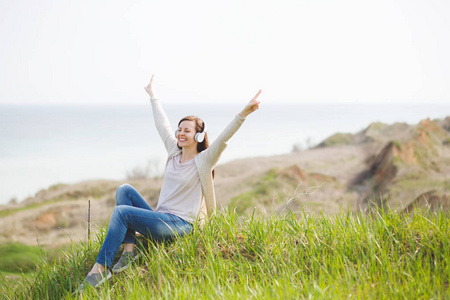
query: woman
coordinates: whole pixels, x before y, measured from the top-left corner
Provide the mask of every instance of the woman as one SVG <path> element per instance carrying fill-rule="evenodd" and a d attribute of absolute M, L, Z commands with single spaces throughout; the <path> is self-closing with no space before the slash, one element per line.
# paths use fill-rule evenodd
<path fill-rule="evenodd" d="M 157 207 L 155 212 L 131 185 L 123 185 L 118 188 L 116 194 L 116 206 L 112 214 L 107 234 L 95 264 L 80 287 L 81 288 L 87 285 L 98 286 L 111 277 L 111 271 L 106 267 L 110 267 L 122 243 L 124 243 L 123 253 L 117 264 L 112 267 L 112 272 L 117 273 L 126 269 L 139 256 L 135 247 L 135 235 L 136 231 L 156 241 L 170 240 L 178 236 L 182 236 L 190 233 L 196 220 L 202 222 L 206 216 L 214 213 L 216 205 L 213 182 L 213 170 L 221 154 L 227 146 L 227 142 L 240 127 L 248 115 L 259 108 L 260 103 L 257 99 L 260 94 L 261 90 L 253 98 L 209 147 L 206 124 L 199 118 L 194 116 L 189 116 L 180 120 L 175 135 L 157 97 L 154 95 L 153 76 L 145 89 L 149 95 L 153 111 L 154 120 L 158 131 L 163 141 L 168 154 L 164 179 Z"/>

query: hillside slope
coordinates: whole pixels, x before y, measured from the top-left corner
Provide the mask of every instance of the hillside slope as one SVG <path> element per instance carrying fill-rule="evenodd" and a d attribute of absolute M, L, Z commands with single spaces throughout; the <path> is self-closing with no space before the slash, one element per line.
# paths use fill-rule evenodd
<path fill-rule="evenodd" d="M 367 208 L 373 201 L 378 205 L 388 205 L 396 209 L 403 209 L 413 202 L 423 206 L 423 201 L 416 200 L 421 196 L 433 191 L 445 199 L 450 193 L 450 116 L 443 120 L 423 120 L 418 125 L 373 123 L 357 134 L 335 134 L 312 149 L 278 156 L 241 159 L 217 167 L 215 182 L 218 207 L 229 207 L 242 214 L 251 213 L 255 208 L 259 211 L 285 211 L 332 214 L 342 211 L 356 211 Z M 115 190 L 120 184 L 129 183 L 136 187 L 152 207 L 156 207 L 162 180 L 157 178 L 125 181 L 106 181 L 102 180 L 81 182 L 73 185 L 57 184 L 20 203 L 0 206 L 0 243 L 15 242 L 56 246 L 73 241 L 86 240 L 88 212 L 88 200 L 90 200 L 92 231 L 106 223 L 115 205 Z"/>

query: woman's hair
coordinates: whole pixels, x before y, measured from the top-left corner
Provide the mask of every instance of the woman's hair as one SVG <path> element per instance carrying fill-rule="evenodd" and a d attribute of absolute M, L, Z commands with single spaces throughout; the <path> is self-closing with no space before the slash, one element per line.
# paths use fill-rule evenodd
<path fill-rule="evenodd" d="M 197 133 L 203 132 L 205 128 L 205 124 L 203 120 L 202 119 L 198 117 L 193 115 L 190 115 L 183 118 L 179 121 L 178 126 L 184 121 L 195 121 L 195 128 Z M 197 146 L 197 150 L 199 153 L 209 148 L 208 134 L 209 133 L 205 132 L 205 136 L 203 141 L 198 143 Z M 213 169 L 212 173 L 213 179 L 215 173 Z M 178 146 L 179 150 L 180 149 L 182 148 Z"/>

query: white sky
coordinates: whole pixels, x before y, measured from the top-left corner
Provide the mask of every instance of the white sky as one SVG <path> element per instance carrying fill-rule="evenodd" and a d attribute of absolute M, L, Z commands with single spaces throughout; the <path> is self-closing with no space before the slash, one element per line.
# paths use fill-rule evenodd
<path fill-rule="evenodd" d="M 0 103 L 55 104 L 83 103 L 98 104 L 142 104 L 147 98 L 143 88 L 152 73 L 156 74 L 157 93 L 165 102 L 231 102 L 248 101 L 259 88 L 263 89 L 261 100 L 267 103 L 307 102 L 346 102 L 350 101 L 411 103 L 416 102 L 448 103 L 450 98 L 450 1 L 386 0 L 368 1 L 354 0 L 292 0 L 156 1 L 132 0 L 121 1 L 67 0 L 0 0 Z"/>

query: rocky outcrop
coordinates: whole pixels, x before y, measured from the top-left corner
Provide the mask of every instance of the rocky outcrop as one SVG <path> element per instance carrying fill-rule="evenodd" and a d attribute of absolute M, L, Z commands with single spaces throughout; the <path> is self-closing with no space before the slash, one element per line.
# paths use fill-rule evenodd
<path fill-rule="evenodd" d="M 417 125 L 409 125 L 406 123 L 396 123 L 389 125 L 379 122 L 372 123 L 365 129 L 355 134 L 347 133 L 336 133 L 326 139 L 317 145 L 316 148 L 352 145 L 358 145 L 374 143 L 385 144 L 391 141 L 397 141 L 400 143 L 404 144 L 413 139 L 422 145 L 426 145 L 434 142 L 435 139 L 441 140 L 446 138 L 446 137 L 450 131 L 450 117 L 446 117 L 445 119 L 432 121 L 428 118 L 423 120 Z"/>
<path fill-rule="evenodd" d="M 377 195 L 385 193 L 388 185 L 395 177 L 397 175 L 398 169 L 393 163 L 394 151 L 395 146 L 393 142 L 390 142 L 374 157 L 370 164 L 369 168 L 363 171 L 356 176 L 350 184 L 351 188 L 356 190 L 360 193 L 362 201 L 366 202 L 372 198 L 371 195 L 373 194 Z"/>
<path fill-rule="evenodd" d="M 299 167 L 296 165 L 294 165 L 279 171 L 278 176 L 289 180 L 293 180 L 299 182 L 307 181 L 308 177 L 306 173 Z"/>
<path fill-rule="evenodd" d="M 338 180 L 334 177 L 323 174 L 317 173 L 308 173 L 308 174 L 297 165 L 293 165 L 283 169 L 279 171 L 277 175 L 280 179 L 294 182 L 299 183 L 303 182 L 308 183 L 312 181 L 315 183 L 334 183 Z"/>
<path fill-rule="evenodd" d="M 442 181 L 442 177 L 448 172 L 449 152 L 447 146 L 450 142 L 450 133 L 446 131 L 450 121 L 450 117 L 442 121 L 431 121 L 428 117 L 415 126 L 399 123 L 391 125 L 385 125 L 381 123 L 374 123 L 357 135 L 372 137 L 375 142 L 368 146 L 368 149 L 375 149 L 383 139 L 391 138 L 380 151 L 373 156 L 368 150 L 367 167 L 356 175 L 350 182 L 349 189 L 359 192 L 360 198 L 360 205 L 364 206 L 370 202 L 374 202 L 378 205 L 383 205 L 388 198 L 403 198 L 397 202 L 405 201 L 404 195 L 418 194 L 420 186 L 412 181 L 424 181 L 428 180 L 438 182 Z M 407 174 L 420 174 L 419 178 L 415 179 Z M 400 179 L 396 177 L 400 174 Z M 392 204 L 391 199 L 388 204 Z"/>
<path fill-rule="evenodd" d="M 415 148 L 412 142 L 413 141 L 409 141 L 404 144 L 396 144 L 394 148 L 393 149 L 393 156 L 399 158 L 404 162 L 409 165 L 411 165 L 417 163 L 417 158 L 415 154 Z"/>

